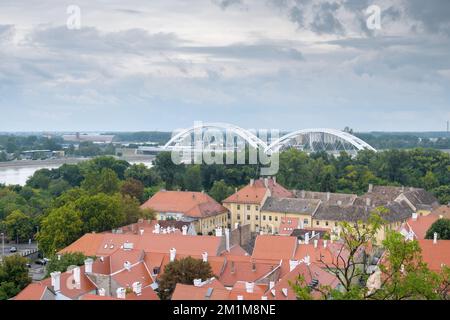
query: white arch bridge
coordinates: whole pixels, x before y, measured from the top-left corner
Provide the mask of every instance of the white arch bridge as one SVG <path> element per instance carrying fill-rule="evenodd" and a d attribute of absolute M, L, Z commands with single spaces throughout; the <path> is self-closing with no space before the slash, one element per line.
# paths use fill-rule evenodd
<path fill-rule="evenodd" d="M 376 149 L 357 137 L 349 133 L 334 129 L 324 128 L 303 129 L 292 132 L 280 137 L 272 131 L 254 131 L 245 129 L 231 124 L 223 123 L 201 123 L 203 124 L 178 131 L 159 151 L 170 151 L 195 150 L 225 152 L 229 151 L 242 150 L 247 146 L 257 149 L 263 149 L 266 154 L 282 151 L 291 148 L 295 148 L 309 153 L 324 151 L 332 154 L 336 154 L 342 151 L 352 154 L 354 154 L 362 150 L 370 150 L 376 152 Z"/>

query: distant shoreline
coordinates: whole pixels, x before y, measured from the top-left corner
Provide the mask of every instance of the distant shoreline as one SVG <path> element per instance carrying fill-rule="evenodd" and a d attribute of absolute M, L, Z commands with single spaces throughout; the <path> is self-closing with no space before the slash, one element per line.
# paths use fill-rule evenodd
<path fill-rule="evenodd" d="M 64 164 L 76 164 L 80 162 L 89 160 L 94 157 L 88 157 L 86 158 L 65 158 L 57 159 L 35 160 L 17 160 L 4 162 L 0 162 L 0 169 L 13 169 L 25 167 L 58 167 Z M 131 162 L 137 162 L 141 161 L 148 162 L 153 161 L 155 157 L 153 156 L 144 156 L 139 155 L 133 156 L 115 157 L 115 158 L 126 161 Z"/>

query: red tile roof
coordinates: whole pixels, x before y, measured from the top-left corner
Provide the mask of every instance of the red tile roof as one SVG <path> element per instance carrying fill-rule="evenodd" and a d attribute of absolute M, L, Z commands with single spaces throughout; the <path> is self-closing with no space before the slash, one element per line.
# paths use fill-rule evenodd
<path fill-rule="evenodd" d="M 297 246 L 297 241 L 298 241 L 296 237 L 284 236 L 259 235 L 256 239 L 254 249 L 252 255 L 253 259 L 266 259 L 273 260 L 290 259 L 294 256 Z"/>
<path fill-rule="evenodd" d="M 425 239 L 425 237 L 426 233 L 433 223 L 439 219 L 439 217 L 435 215 L 429 214 L 431 215 L 423 216 L 418 216 L 416 220 L 415 220 L 411 218 L 407 220 L 407 224 L 414 233 L 415 234 L 417 239 Z"/>
<path fill-rule="evenodd" d="M 280 184 L 276 183 L 274 179 L 267 179 L 267 188 L 265 185 L 265 179 L 258 179 L 252 184 L 246 186 L 224 200 L 223 199 L 223 203 L 241 203 L 262 204 L 262 202 L 266 196 L 270 196 L 278 198 L 288 198 L 293 196 L 292 192 L 286 189 L 282 186 Z M 269 194 L 266 190 L 270 190 Z"/>
<path fill-rule="evenodd" d="M 226 289 L 222 286 L 223 287 L 212 285 L 205 285 L 200 287 L 196 287 L 192 285 L 187 285 L 178 283 L 175 288 L 171 300 L 228 300 L 230 293 L 230 291 Z M 207 297 L 208 290 L 211 296 Z"/>
<path fill-rule="evenodd" d="M 200 255 L 206 251 L 211 256 L 219 256 L 222 238 L 210 236 L 196 236 L 176 234 L 145 234 L 141 236 L 132 234 L 122 234 L 105 233 L 101 234 L 95 234 L 95 244 L 89 244 L 86 252 L 85 245 L 93 234 L 87 234 L 82 237 L 64 249 L 59 253 L 74 252 L 81 252 L 86 255 L 109 256 L 118 250 L 120 250 L 124 243 L 133 243 L 134 250 L 142 250 L 146 252 L 161 253 L 169 253 L 170 248 L 176 248 L 177 254 Z"/>
<path fill-rule="evenodd" d="M 333 263 L 341 265 L 342 261 L 339 256 L 345 259 L 348 257 L 348 251 L 343 248 L 341 243 L 337 242 L 331 243 L 328 239 L 326 249 L 324 246 L 324 240 L 318 240 L 317 244 L 317 248 L 314 247 L 314 242 L 312 241 L 308 244 L 303 243 L 298 245 L 294 257 L 297 261 L 305 258 L 306 256 L 310 256 L 310 262 L 313 263 L 322 264 L 321 260 L 326 264 L 331 266 Z"/>
<path fill-rule="evenodd" d="M 227 261 L 225 268 L 219 279 L 224 285 L 228 287 L 232 287 L 236 282 L 240 281 L 244 281 L 253 282 L 265 276 L 276 269 L 279 265 L 279 262 L 271 261 L 253 261 Z"/>
<path fill-rule="evenodd" d="M 299 228 L 299 218 L 281 218 L 281 220 L 279 230 L 279 234 L 282 235 L 291 235 L 291 234 L 295 228 L 296 229 Z"/>
<path fill-rule="evenodd" d="M 423 240 L 418 240 L 420 246 L 422 250 L 422 254 L 423 260 L 427 263 L 429 268 L 434 271 L 440 271 L 443 265 L 450 267 L 450 240 L 438 240 L 436 244 L 433 243 L 433 240 L 425 240 L 421 239 Z"/>
<path fill-rule="evenodd" d="M 168 191 L 159 191 L 141 206 L 141 208 L 151 208 L 157 212 L 182 213 L 188 216 L 200 218 L 220 214 L 227 212 L 227 209 L 205 193 L 199 192 Z"/>
<path fill-rule="evenodd" d="M 136 265 L 131 267 L 130 271 L 126 270 L 121 271 L 118 273 L 113 275 L 112 278 L 121 286 L 125 288 L 132 288 L 133 282 L 141 282 L 143 288 L 153 283 L 153 281 L 144 263 L 139 263 Z"/>
<path fill-rule="evenodd" d="M 17 295 L 12 299 L 16 300 L 40 300 L 43 298 L 45 291 L 49 289 L 48 288 L 46 284 L 42 282 L 35 282 L 37 283 L 32 283 L 30 284 L 25 288 Z"/>
<path fill-rule="evenodd" d="M 265 291 L 261 286 L 255 285 L 254 286 L 253 292 L 248 292 L 246 289 L 246 282 L 244 281 L 239 281 L 234 285 L 230 293 L 229 298 L 231 300 L 238 300 L 238 296 L 242 296 L 244 301 L 245 300 L 261 300 L 263 295 L 265 295 Z"/>
<path fill-rule="evenodd" d="M 268 299 L 273 300 L 296 300 L 296 295 L 289 283 L 295 283 L 299 275 L 303 276 L 305 281 L 305 285 L 310 284 L 313 279 L 317 279 L 319 281 L 319 285 L 328 286 L 335 288 L 339 284 L 339 280 L 333 275 L 320 268 L 317 264 L 312 264 L 308 265 L 304 263 L 300 263 L 296 268 L 289 272 L 278 281 L 272 289 L 267 292 Z M 320 298 L 321 294 L 316 291 L 312 292 L 314 298 Z"/>

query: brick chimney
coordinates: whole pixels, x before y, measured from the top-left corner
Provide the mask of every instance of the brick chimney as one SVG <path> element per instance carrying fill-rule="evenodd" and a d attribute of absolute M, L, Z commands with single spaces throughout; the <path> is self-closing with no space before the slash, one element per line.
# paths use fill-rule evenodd
<path fill-rule="evenodd" d="M 170 249 L 170 262 L 176 261 L 175 260 L 176 254 L 176 250 L 177 249 L 174 248 Z"/>

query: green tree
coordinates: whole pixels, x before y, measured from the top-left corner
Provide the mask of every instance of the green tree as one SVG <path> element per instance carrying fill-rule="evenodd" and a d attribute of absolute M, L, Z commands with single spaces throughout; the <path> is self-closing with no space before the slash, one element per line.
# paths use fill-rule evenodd
<path fill-rule="evenodd" d="M 165 266 L 163 275 L 161 277 L 159 284 L 158 292 L 161 299 L 170 299 L 177 283 L 186 284 L 192 284 L 194 279 L 200 279 L 205 280 L 213 277 L 213 273 L 210 264 L 201 260 L 195 259 L 191 257 L 185 257 L 187 258 L 180 259 L 170 263 Z"/>
<path fill-rule="evenodd" d="M 149 168 L 143 164 L 132 164 L 125 172 L 125 179 L 134 179 L 140 181 L 145 187 L 149 187 L 157 185 L 161 183 L 161 179 L 157 173 L 153 168 Z"/>
<path fill-rule="evenodd" d="M 126 220 L 121 201 L 121 197 L 119 194 L 113 195 L 109 195 L 102 193 L 94 195 L 84 196 L 75 201 L 74 205 L 76 210 L 80 213 L 80 217 L 83 223 L 83 233 L 94 232 L 102 232 L 116 228 L 124 224 Z"/>
<path fill-rule="evenodd" d="M 201 191 L 202 189 L 202 178 L 201 174 L 200 167 L 199 165 L 192 165 L 187 167 L 187 169 L 184 176 L 184 183 L 183 185 L 186 190 L 193 191 Z"/>
<path fill-rule="evenodd" d="M 143 201 L 144 189 L 144 185 L 138 180 L 130 178 L 122 182 L 120 189 L 120 191 L 123 195 L 127 195 L 131 197 L 133 197 L 139 201 Z"/>
<path fill-rule="evenodd" d="M 67 204 L 62 207 L 54 209 L 42 220 L 40 230 L 37 237 L 39 244 L 39 248 L 48 256 L 54 255 L 58 250 L 62 249 L 76 240 L 83 234 L 83 222 L 80 217 L 80 213 L 74 208 L 72 204 Z"/>
<path fill-rule="evenodd" d="M 143 214 L 141 209 L 140 209 L 138 200 L 136 198 L 128 196 L 129 195 L 125 195 L 121 197 L 121 209 L 120 209 L 125 217 L 125 223 L 128 224 L 136 223 L 140 217 L 141 219 L 143 215 Z"/>
<path fill-rule="evenodd" d="M 230 186 L 227 185 L 224 180 L 218 180 L 220 181 L 215 181 L 212 187 L 209 192 L 209 195 L 213 198 L 220 203 L 226 198 L 232 194 L 234 193 L 234 188 Z"/>
<path fill-rule="evenodd" d="M 18 255 L 6 256 L 1 263 L 0 261 L 0 300 L 10 299 L 16 295 L 29 284 L 31 280 L 28 274 L 28 269 L 26 265 L 28 261 L 27 259 Z"/>
<path fill-rule="evenodd" d="M 161 152 L 156 156 L 155 163 L 155 169 L 158 174 L 162 179 L 165 184 L 165 188 L 169 190 L 178 185 L 182 183 L 181 179 L 184 173 L 185 168 L 183 164 L 178 165 L 173 162 L 171 156 L 171 152 Z"/>
<path fill-rule="evenodd" d="M 428 239 L 433 239 L 434 237 L 434 233 L 437 233 L 438 237 L 438 239 L 446 240 L 450 240 L 450 219 L 439 219 L 431 225 L 431 226 L 427 232 L 425 238 Z"/>
<path fill-rule="evenodd" d="M 103 168 L 99 174 L 95 172 L 89 172 L 86 176 L 85 180 L 82 183 L 82 187 L 92 194 L 100 193 L 113 194 L 119 191 L 119 185 L 120 181 L 117 175 L 114 170 L 107 168 Z"/>
<path fill-rule="evenodd" d="M 19 210 L 15 210 L 7 216 L 4 223 L 7 233 L 10 238 L 15 239 L 18 244 L 21 241 L 27 241 L 32 237 L 33 233 L 33 223 L 30 217 Z"/>
<path fill-rule="evenodd" d="M 74 253 L 66 253 L 59 256 L 59 259 L 56 255 L 51 257 L 50 258 L 50 262 L 47 264 L 46 269 L 47 277 L 49 277 L 51 273 L 57 271 L 61 272 L 65 272 L 69 266 L 75 265 L 76 266 L 80 266 L 84 265 L 84 261 L 89 258 L 79 251 Z"/>
<path fill-rule="evenodd" d="M 427 190 L 431 190 L 439 186 L 439 182 L 435 175 L 430 171 L 429 170 L 423 178 L 422 177 L 422 182 L 425 189 Z"/>

